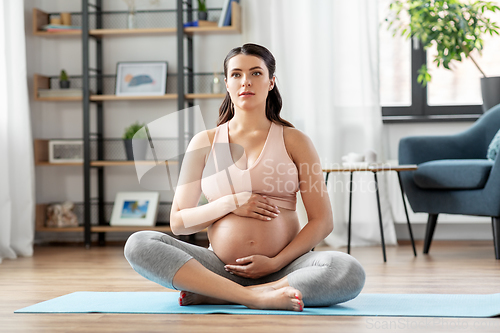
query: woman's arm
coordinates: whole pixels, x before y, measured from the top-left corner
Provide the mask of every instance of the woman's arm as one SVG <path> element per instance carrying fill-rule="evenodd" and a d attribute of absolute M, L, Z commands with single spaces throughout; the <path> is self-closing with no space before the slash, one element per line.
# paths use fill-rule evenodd
<path fill-rule="evenodd" d="M 185 235 L 198 232 L 206 228 L 219 219 L 237 208 L 233 195 L 224 196 L 207 204 L 200 206 L 198 204 L 201 194 L 201 181 L 206 158 L 210 152 L 211 145 L 207 130 L 195 135 L 189 144 L 184 157 L 177 186 L 175 190 L 170 217 L 170 224 L 172 231 L 175 235 Z"/>
<path fill-rule="evenodd" d="M 274 210 L 274 206 L 270 205 L 267 199 L 260 195 L 245 191 L 223 196 L 207 204 L 201 206 L 197 206 L 201 195 L 201 181 L 206 159 L 210 151 L 211 145 L 207 130 L 195 135 L 188 146 L 182 165 L 178 183 L 175 191 L 170 218 L 170 224 L 172 231 L 175 235 L 186 235 L 195 233 L 206 228 L 224 216 L 230 213 L 245 217 L 268 221 L 275 217 Z"/>
<path fill-rule="evenodd" d="M 288 151 L 290 152 L 299 172 L 299 188 L 308 218 L 308 222 L 291 242 L 277 255 L 273 259 L 276 271 L 282 268 L 303 254 L 309 251 L 313 248 L 332 232 L 333 228 L 333 215 L 329 197 L 326 186 L 319 157 L 313 144 L 309 137 L 296 129 L 287 129 L 285 140 Z"/>

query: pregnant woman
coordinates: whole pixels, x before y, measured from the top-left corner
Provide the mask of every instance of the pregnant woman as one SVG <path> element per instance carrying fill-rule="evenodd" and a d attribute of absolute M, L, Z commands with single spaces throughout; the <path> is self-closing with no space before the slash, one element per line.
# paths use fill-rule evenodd
<path fill-rule="evenodd" d="M 348 301 L 359 294 L 365 283 L 365 271 L 354 258 L 342 252 L 311 250 L 333 230 L 332 210 L 324 181 L 318 154 L 309 138 L 280 117 L 282 102 L 275 80 L 275 59 L 267 49 L 255 44 L 246 44 L 230 51 L 224 62 L 224 71 L 227 94 L 220 108 L 217 127 L 195 135 L 189 144 L 182 166 L 171 210 L 170 225 L 175 235 L 189 235 L 208 228 L 209 249 L 180 241 L 166 234 L 152 231 L 143 231 L 132 234 L 125 245 L 125 255 L 130 264 L 139 274 L 165 287 L 180 290 L 179 304 L 240 304 L 257 309 L 278 309 L 300 311 L 306 306 L 326 306 Z M 300 189 L 309 222 L 301 229 L 296 211 L 296 194 Z M 209 203 L 198 207 L 199 199 L 203 191 Z"/>

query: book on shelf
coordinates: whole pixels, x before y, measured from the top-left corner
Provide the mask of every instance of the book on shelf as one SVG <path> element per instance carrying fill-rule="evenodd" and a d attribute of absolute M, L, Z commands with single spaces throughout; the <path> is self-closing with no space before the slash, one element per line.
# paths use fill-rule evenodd
<path fill-rule="evenodd" d="M 81 30 L 81 27 L 79 26 L 73 26 L 54 24 L 50 24 L 42 27 L 42 30 L 50 32 L 53 31 L 64 31 Z"/>
<path fill-rule="evenodd" d="M 224 25 L 225 18 L 228 10 L 228 5 L 230 4 L 230 0 L 224 0 L 224 2 L 222 8 L 221 14 L 218 22 L 218 26 L 221 27 Z"/>
<path fill-rule="evenodd" d="M 239 3 L 239 0 L 225 0 L 223 6 L 223 7 L 220 18 L 218 24 L 219 27 L 226 26 L 230 26 L 231 24 L 232 10 L 231 11 L 232 6 L 232 2 L 236 2 Z"/>
<path fill-rule="evenodd" d="M 83 95 L 83 90 L 80 88 L 77 88 L 73 89 L 39 89 L 38 92 L 38 97 L 42 98 L 53 97 L 82 97 Z"/>
<path fill-rule="evenodd" d="M 200 20 L 196 21 L 188 22 L 184 23 L 184 27 L 215 27 L 218 25 L 217 22 L 208 21 L 204 20 Z"/>

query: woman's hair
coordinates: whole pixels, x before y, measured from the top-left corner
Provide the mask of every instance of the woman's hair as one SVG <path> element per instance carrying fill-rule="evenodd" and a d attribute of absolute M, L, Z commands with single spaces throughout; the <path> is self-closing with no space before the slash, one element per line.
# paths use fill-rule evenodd
<path fill-rule="evenodd" d="M 269 72 L 269 78 L 271 79 L 274 75 L 276 67 L 276 62 L 274 57 L 268 49 L 262 46 L 255 44 L 247 43 L 240 47 L 237 47 L 231 50 L 227 55 L 224 61 L 224 75 L 227 80 L 228 64 L 230 59 L 239 54 L 255 56 L 263 60 Z M 266 116 L 269 120 L 282 125 L 290 127 L 294 127 L 292 124 L 280 117 L 280 113 L 282 108 L 282 99 L 276 84 L 268 94 L 266 101 Z M 234 107 L 228 91 L 219 109 L 219 117 L 217 123 L 218 126 L 227 122 L 234 117 Z"/>

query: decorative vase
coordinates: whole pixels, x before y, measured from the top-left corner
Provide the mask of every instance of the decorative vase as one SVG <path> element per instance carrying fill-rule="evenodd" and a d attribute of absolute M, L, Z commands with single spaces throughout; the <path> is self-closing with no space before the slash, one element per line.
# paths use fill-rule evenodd
<path fill-rule="evenodd" d="M 204 20 L 206 21 L 208 17 L 208 13 L 205 11 L 198 11 L 198 20 Z"/>
<path fill-rule="evenodd" d="M 129 8 L 129 12 L 127 18 L 127 28 L 130 29 L 136 29 L 136 16 L 135 9 L 136 8 L 133 7 Z"/>
<path fill-rule="evenodd" d="M 68 80 L 64 80 L 66 81 L 59 81 L 59 87 L 62 89 L 68 89 L 70 86 L 70 81 Z"/>
<path fill-rule="evenodd" d="M 221 93 L 221 88 L 220 81 L 218 77 L 219 76 L 214 75 L 212 83 L 212 92 L 213 94 L 217 94 Z"/>
<path fill-rule="evenodd" d="M 485 112 L 494 106 L 500 103 L 500 77 L 485 77 L 481 79 L 481 90 L 483 102 L 483 112 Z"/>

